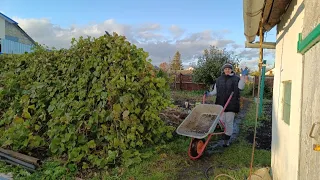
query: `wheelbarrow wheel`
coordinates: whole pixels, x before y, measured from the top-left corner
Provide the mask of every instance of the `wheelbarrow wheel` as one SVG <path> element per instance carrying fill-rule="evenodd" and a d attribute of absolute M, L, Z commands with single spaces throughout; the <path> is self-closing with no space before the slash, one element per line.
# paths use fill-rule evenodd
<path fill-rule="evenodd" d="M 201 150 L 205 143 L 205 139 L 194 139 L 191 144 L 190 153 L 193 157 L 199 156 L 197 155 L 201 153 Z"/>

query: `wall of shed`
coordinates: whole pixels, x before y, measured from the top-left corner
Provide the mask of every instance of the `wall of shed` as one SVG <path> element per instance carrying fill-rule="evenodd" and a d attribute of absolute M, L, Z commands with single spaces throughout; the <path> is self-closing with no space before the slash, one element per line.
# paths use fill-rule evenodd
<path fill-rule="evenodd" d="M 318 43 L 307 52 L 305 54 L 303 60 L 304 64 L 303 66 L 304 70 L 303 87 L 302 118 L 301 128 L 300 157 L 299 170 L 300 168 L 299 179 L 304 180 L 316 180 L 320 179 L 320 152 L 313 151 L 313 144 L 320 144 L 320 135 L 316 136 L 316 140 L 309 137 L 309 133 L 311 129 L 313 123 L 320 122 L 320 85 L 319 87 L 320 78 L 319 74 L 320 70 L 320 43 Z M 303 38 L 307 36 L 320 22 L 320 0 L 309 0 L 304 2 L 305 4 L 305 12 L 303 28 L 302 33 Z M 320 128 L 318 125 L 315 129 L 320 134 Z M 313 133 L 314 135 L 317 133 Z"/>
<path fill-rule="evenodd" d="M 302 55 L 297 52 L 298 33 L 302 31 L 303 27 L 304 9 L 302 4 L 303 0 L 293 0 L 290 5 L 287 11 L 282 18 L 281 22 L 277 25 L 277 33 L 276 56 L 274 74 L 273 103 L 272 126 L 272 157 L 271 162 L 273 177 L 274 180 L 282 180 L 286 179 L 294 180 L 298 180 L 299 165 L 299 148 L 300 128 L 301 120 L 300 122 L 301 106 L 302 64 Z M 282 82 L 292 80 L 291 97 L 290 120 L 289 124 L 284 121 L 283 111 L 284 103 L 284 83 Z"/>
<path fill-rule="evenodd" d="M 5 38 L 5 20 L 4 19 L 0 17 L 0 38 L 3 39 Z"/>

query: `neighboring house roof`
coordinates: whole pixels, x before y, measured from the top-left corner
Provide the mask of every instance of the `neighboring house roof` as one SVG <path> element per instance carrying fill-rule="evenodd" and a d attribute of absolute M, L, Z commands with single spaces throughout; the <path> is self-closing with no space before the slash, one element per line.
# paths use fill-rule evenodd
<path fill-rule="evenodd" d="M 267 75 L 273 75 L 274 73 L 274 68 L 273 68 L 269 70 L 264 74 Z"/>
<path fill-rule="evenodd" d="M 7 21 L 13 24 L 19 24 L 17 22 L 8 17 L 2 13 L 0 11 L 0 17 L 1 17 Z"/>
<path fill-rule="evenodd" d="M 36 43 L 23 29 L 19 26 L 17 22 L 8 17 L 2 13 L 0 11 L 0 17 L 1 17 L 7 21 L 8 22 L 12 24 L 18 28 L 26 37 L 28 37 L 29 40 L 35 45 Z"/>
<path fill-rule="evenodd" d="M 16 26 L 16 27 L 21 30 L 22 33 L 26 35 L 33 44 L 36 45 L 36 42 L 23 30 L 20 26 L 19 27 L 17 23 Z"/>
<path fill-rule="evenodd" d="M 180 74 L 180 73 L 184 75 L 191 74 L 194 72 L 191 70 L 177 70 L 176 73 L 179 74 Z"/>

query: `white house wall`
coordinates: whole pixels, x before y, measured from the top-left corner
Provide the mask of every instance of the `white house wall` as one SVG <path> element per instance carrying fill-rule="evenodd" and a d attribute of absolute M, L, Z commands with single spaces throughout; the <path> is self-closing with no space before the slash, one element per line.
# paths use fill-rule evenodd
<path fill-rule="evenodd" d="M 302 55 L 297 53 L 297 48 L 298 34 L 303 30 L 303 22 L 304 10 L 301 5 L 303 0 L 293 0 L 290 5 L 287 11 L 282 18 L 281 22 L 277 25 L 277 33 L 276 56 L 274 74 L 273 104 L 272 125 L 272 157 L 271 162 L 273 178 L 275 180 L 294 180 L 298 179 L 299 146 L 299 142 L 301 103 L 302 65 Z M 283 120 L 282 112 L 283 110 L 283 104 L 282 100 L 283 96 L 283 86 L 282 81 L 292 80 L 291 102 L 290 125 L 286 124 Z"/>
<path fill-rule="evenodd" d="M 3 39 L 5 38 L 5 20 L 4 19 L 0 17 L 0 38 Z"/>
<path fill-rule="evenodd" d="M 303 94 L 302 113 L 301 136 L 301 140 L 300 149 L 301 153 L 300 158 L 300 167 L 299 180 L 320 180 L 320 152 L 314 151 L 313 148 L 313 144 L 320 144 L 320 137 L 315 136 L 316 133 L 312 133 L 315 139 L 310 138 L 309 135 L 313 123 L 320 122 L 320 57 L 320 42 L 305 53 L 303 61 L 304 63 L 304 69 Z M 302 33 L 302 37 L 305 38 L 320 22 L 320 0 L 309 0 L 305 2 L 305 8 L 304 27 Z M 318 125 L 315 130 L 320 128 Z M 318 141 L 314 140 L 318 138 Z"/>

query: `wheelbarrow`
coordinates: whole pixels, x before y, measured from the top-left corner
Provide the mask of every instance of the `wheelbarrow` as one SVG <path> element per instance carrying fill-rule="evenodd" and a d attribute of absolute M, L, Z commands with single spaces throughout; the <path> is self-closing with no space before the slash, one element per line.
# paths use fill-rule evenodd
<path fill-rule="evenodd" d="M 191 159 L 195 160 L 201 157 L 212 136 L 215 135 L 219 135 L 224 134 L 226 130 L 225 125 L 220 119 L 229 103 L 234 93 L 232 92 L 223 108 L 221 105 L 211 104 L 205 104 L 206 99 L 204 94 L 203 99 L 203 104 L 197 105 L 179 126 L 175 132 L 180 135 L 191 137 L 191 141 L 189 145 L 188 154 Z M 216 132 L 216 127 L 219 126 L 223 131 Z M 207 138 L 205 141 L 205 136 Z"/>

